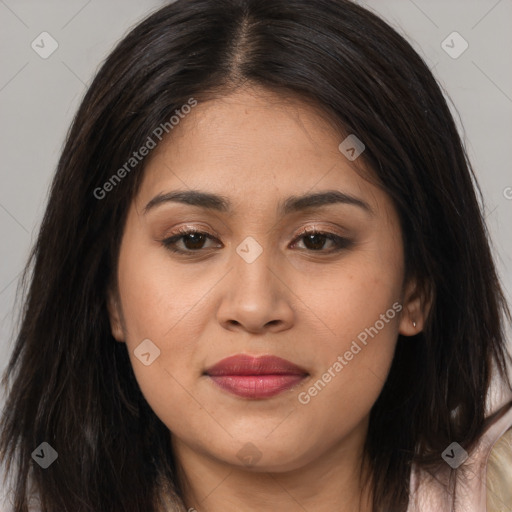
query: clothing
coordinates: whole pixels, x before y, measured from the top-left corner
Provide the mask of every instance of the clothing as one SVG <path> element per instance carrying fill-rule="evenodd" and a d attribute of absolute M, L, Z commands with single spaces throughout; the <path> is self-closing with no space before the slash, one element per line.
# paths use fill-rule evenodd
<path fill-rule="evenodd" d="M 512 512 L 512 500 L 510 496 L 512 489 L 512 405 L 505 414 L 492 423 L 481 437 L 477 445 L 460 466 L 453 470 L 448 464 L 441 470 L 432 475 L 413 466 L 410 485 L 410 501 L 407 512 Z M 452 491 L 449 491 L 449 479 L 455 472 L 455 503 L 453 503 Z M 491 458 L 494 463 L 488 472 L 488 463 Z M 498 442 L 503 435 L 503 441 Z M 487 507 L 488 501 L 491 506 Z"/>
<path fill-rule="evenodd" d="M 512 504 L 512 430 L 508 430 L 506 434 L 500 438 L 494 447 L 488 460 L 486 481 L 487 485 L 487 512 L 502 512 L 504 504 Z M 512 510 L 510 506 L 508 510 Z"/>
<path fill-rule="evenodd" d="M 496 419 L 486 430 L 468 458 L 455 471 L 455 492 L 456 500 L 452 507 L 452 494 L 447 491 L 447 481 L 452 469 L 447 463 L 441 472 L 436 473 L 434 477 L 413 467 L 410 484 L 410 500 L 407 512 L 512 512 L 512 502 L 510 498 L 512 487 L 512 429 L 512 409 L 509 407 L 505 414 Z M 486 417 L 490 416 L 512 402 L 512 391 L 499 376 L 494 366 L 492 381 L 486 400 Z"/>

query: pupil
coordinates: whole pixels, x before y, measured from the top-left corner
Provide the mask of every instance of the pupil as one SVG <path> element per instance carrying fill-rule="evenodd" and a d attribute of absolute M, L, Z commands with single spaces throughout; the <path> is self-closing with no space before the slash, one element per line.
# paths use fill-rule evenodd
<path fill-rule="evenodd" d="M 313 241 L 313 248 L 316 249 L 321 249 L 323 245 L 323 238 L 325 238 L 325 235 L 317 234 L 306 235 L 306 240 Z"/>
<path fill-rule="evenodd" d="M 196 249 L 201 248 L 201 242 L 204 241 L 200 239 L 202 239 L 204 235 L 195 233 L 192 233 L 185 236 L 189 237 L 185 239 L 185 243 L 187 246 L 186 242 L 191 240 L 192 244 L 192 247 L 187 247 L 189 248 Z M 198 246 L 196 245 L 194 244 L 198 244 Z"/>

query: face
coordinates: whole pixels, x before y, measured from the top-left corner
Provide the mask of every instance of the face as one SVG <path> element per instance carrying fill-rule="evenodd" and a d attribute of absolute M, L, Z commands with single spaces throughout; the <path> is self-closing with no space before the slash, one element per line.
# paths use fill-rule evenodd
<path fill-rule="evenodd" d="M 423 318 L 413 297 L 413 285 L 404 282 L 403 244 L 398 216 L 388 195 L 359 176 L 354 167 L 361 160 L 350 161 L 338 148 L 343 139 L 312 107 L 298 101 L 285 101 L 264 90 L 243 89 L 224 98 L 198 104 L 172 129 L 172 138 L 164 139 L 151 155 L 141 187 L 130 208 L 120 249 L 117 293 L 111 296 L 109 310 L 114 338 L 126 344 L 138 383 L 151 408 L 170 430 L 176 450 L 194 452 L 223 463 L 274 471 L 294 470 L 340 448 L 346 440 L 365 429 L 369 413 L 384 384 L 392 360 L 398 334 L 411 335 L 420 330 Z M 191 190 L 219 197 L 194 203 L 193 197 L 170 197 L 175 192 L 189 194 Z"/>

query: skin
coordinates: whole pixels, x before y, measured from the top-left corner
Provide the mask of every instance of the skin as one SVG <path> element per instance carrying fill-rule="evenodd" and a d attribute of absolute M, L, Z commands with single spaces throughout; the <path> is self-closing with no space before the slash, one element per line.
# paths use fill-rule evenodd
<path fill-rule="evenodd" d="M 354 166 L 362 160 L 350 161 L 337 149 L 343 138 L 311 105 L 256 88 L 245 87 L 225 97 L 198 104 L 151 154 L 140 189 L 130 208 L 120 248 L 117 289 L 110 294 L 109 311 L 113 336 L 127 345 L 136 378 L 147 401 L 172 434 L 173 449 L 180 466 L 185 488 L 185 504 L 201 512 L 260 511 L 370 511 L 370 492 L 362 488 L 359 470 L 370 410 L 384 385 L 393 357 L 398 333 L 409 336 L 421 331 L 427 310 L 413 282 L 404 283 L 403 242 L 397 214 L 388 195 L 358 175 Z M 206 368 L 228 356 L 239 354 L 275 354 L 306 369 L 310 376 L 294 388 L 266 400 L 239 398 L 217 387 L 203 372 Z M 350 348 L 352 341 L 398 302 L 403 308 L 306 404 L 299 403 L 298 394 L 306 391 Z M 281 216 L 276 214 L 278 203 L 289 196 L 337 189 L 367 202 L 373 213 L 351 204 L 334 204 Z M 234 204 L 232 213 L 210 211 L 197 206 L 168 202 L 143 211 L 148 202 L 160 193 L 193 189 L 224 195 Z M 189 255 L 174 254 L 161 243 L 180 227 L 191 227 L 214 236 L 199 243 L 183 237 L 176 245 Z M 353 243 L 335 253 L 336 244 L 324 238 L 318 250 L 299 233 L 304 228 L 330 232 L 350 239 Z M 160 356 L 147 367 L 133 353 L 143 339 L 149 339 L 160 349 Z M 264 251 L 250 264 L 235 251 L 248 235 L 254 238 Z M 254 455 L 255 464 L 248 466 L 237 455 L 243 447 Z"/>

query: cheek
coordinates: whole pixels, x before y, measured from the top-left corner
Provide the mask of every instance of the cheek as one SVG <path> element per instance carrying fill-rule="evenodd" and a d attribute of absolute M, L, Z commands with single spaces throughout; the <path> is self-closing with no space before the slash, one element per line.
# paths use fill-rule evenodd
<path fill-rule="evenodd" d="M 304 288 L 297 293 L 304 297 L 308 305 L 328 330 L 330 336 L 325 336 L 326 346 L 341 350 L 344 346 L 378 321 L 379 332 L 386 325 L 384 337 L 391 329 L 398 334 L 399 307 L 392 308 L 393 304 L 401 300 L 401 284 L 402 280 L 400 263 L 394 260 L 381 258 L 375 260 L 360 252 L 345 261 L 337 268 L 330 271 L 320 279 L 317 278 L 315 287 L 312 283 L 304 283 Z M 386 317 L 381 321 L 381 315 Z"/>
<path fill-rule="evenodd" d="M 342 333 L 334 344 L 320 346 L 316 355 L 321 362 L 318 366 L 319 370 L 297 397 L 298 408 L 302 408 L 306 424 L 315 418 L 322 418 L 323 427 L 319 427 L 315 420 L 306 430 L 311 433 L 315 432 L 321 438 L 329 439 L 351 431 L 367 416 L 378 398 L 384 385 L 393 359 L 398 333 L 398 322 L 391 304 L 382 307 L 385 320 L 380 319 L 380 309 L 378 314 L 370 313 L 363 314 L 356 308 L 354 316 L 350 317 L 350 306 L 343 312 L 347 321 L 340 319 L 335 326 L 336 332 Z"/>
<path fill-rule="evenodd" d="M 358 257 L 346 261 L 343 270 L 339 270 L 323 282 L 328 283 L 307 296 L 308 302 L 328 329 L 321 342 L 314 347 L 320 370 L 299 403 L 306 403 L 319 414 L 326 414 L 342 422 L 360 419 L 368 413 L 384 386 L 392 361 L 398 335 L 400 313 L 403 307 L 401 303 L 401 261 L 391 249 L 387 255 L 370 249 L 359 252 Z"/>
<path fill-rule="evenodd" d="M 217 428 L 218 424 L 213 421 L 211 412 L 203 405 L 204 401 L 195 398 L 196 394 L 192 383 L 187 379 L 187 375 L 178 374 L 174 369 L 166 368 L 169 362 L 162 351 L 162 355 L 149 366 L 144 366 L 136 358 L 131 357 L 133 369 L 141 392 L 155 415 L 179 438 L 189 439 L 192 444 L 200 440 L 207 445 L 214 445 L 224 433 L 222 429 Z M 188 363 L 179 365 L 186 368 Z M 223 439 L 224 444 L 230 439 Z"/>
<path fill-rule="evenodd" d="M 123 262 L 119 267 L 120 273 L 126 278 L 119 280 L 120 293 L 123 299 L 123 310 L 126 327 L 126 345 L 137 382 L 143 395 L 151 408 L 164 424 L 178 431 L 187 431 L 187 425 L 191 422 L 205 422 L 200 404 L 191 399 L 190 390 L 201 371 L 192 364 L 198 359 L 194 356 L 199 347 L 189 341 L 200 338 L 199 333 L 202 328 L 197 318 L 198 303 L 205 292 L 195 286 L 193 290 L 188 289 L 179 274 L 170 272 L 156 262 L 150 262 L 146 257 Z M 150 364 L 146 365 L 139 349 L 143 340 L 150 340 L 156 349 L 150 345 Z M 183 411 L 187 411 L 186 420 Z"/>
<path fill-rule="evenodd" d="M 198 328 L 197 322 L 191 322 L 190 318 L 194 316 L 196 310 L 201 308 L 201 301 L 211 285 L 199 275 L 192 267 L 186 268 L 175 265 L 162 248 L 156 247 L 147 248 L 147 243 L 126 238 L 125 252 L 121 252 L 119 263 L 119 286 L 128 337 L 128 343 L 132 344 L 142 339 L 167 340 L 174 337 L 173 333 L 186 328 L 191 329 Z"/>
<path fill-rule="evenodd" d="M 122 253 L 119 262 L 119 289 L 122 299 L 123 313 L 125 324 L 125 341 L 135 375 L 144 396 L 158 416 L 162 418 L 161 414 L 172 414 L 172 410 L 180 410 L 180 406 L 195 409 L 185 389 L 191 389 L 193 381 L 202 372 L 194 367 L 198 360 L 195 356 L 199 348 L 189 340 L 200 339 L 200 333 L 203 328 L 200 312 L 206 299 L 205 295 L 212 284 L 203 283 L 196 277 L 193 287 L 190 285 L 192 277 L 182 272 L 174 271 L 168 259 L 163 255 L 147 250 L 143 252 L 137 249 L 140 244 L 133 244 Z M 150 339 L 149 351 L 151 356 L 142 359 L 148 359 L 152 362 L 147 366 L 136 356 L 141 354 L 140 345 Z M 172 397 L 173 409 L 168 408 Z"/>

